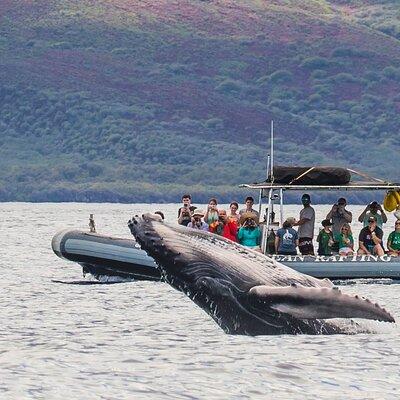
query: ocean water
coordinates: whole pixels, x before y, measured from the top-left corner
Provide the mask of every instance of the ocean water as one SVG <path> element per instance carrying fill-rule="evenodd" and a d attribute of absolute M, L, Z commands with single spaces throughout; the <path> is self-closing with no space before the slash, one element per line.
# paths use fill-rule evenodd
<path fill-rule="evenodd" d="M 69 282 L 84 280 L 79 265 L 57 258 L 50 247 L 52 235 L 64 228 L 87 228 L 89 213 L 94 213 L 98 232 L 124 237 L 130 237 L 126 222 L 132 214 L 162 209 L 168 219 L 176 220 L 177 205 L 59 204 L 2 203 L 0 207 L 0 295 L 0 399 L 271 399 L 400 399 L 400 331 L 396 325 L 372 322 L 367 323 L 373 334 L 326 336 L 274 336 L 252 337 L 226 335 L 204 312 L 182 294 L 163 283 L 141 282 L 84 285 L 55 283 L 54 279 Z M 392 281 L 350 283 L 342 287 L 342 291 L 368 297 L 386 307 L 396 318 L 400 319 L 400 286 Z M 330 210 L 328 206 L 316 207 L 318 221 Z M 299 206 L 288 206 L 288 215 L 298 216 Z M 363 210 L 360 206 L 350 207 L 355 217 Z M 395 218 L 391 215 L 385 234 L 391 230 Z"/>

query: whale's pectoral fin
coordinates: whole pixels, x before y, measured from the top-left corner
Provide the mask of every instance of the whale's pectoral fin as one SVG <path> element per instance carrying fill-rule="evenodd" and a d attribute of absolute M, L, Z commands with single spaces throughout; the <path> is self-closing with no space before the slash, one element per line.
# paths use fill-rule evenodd
<path fill-rule="evenodd" d="M 376 304 L 371 303 L 369 300 L 349 295 L 343 294 L 337 289 L 309 287 L 293 284 L 292 286 L 282 287 L 271 287 L 262 285 L 252 287 L 249 291 L 249 295 L 258 302 L 279 312 L 288 314 L 299 319 L 319 319 L 342 318 L 362 318 L 390 322 L 394 322 L 394 318 L 383 308 Z"/>

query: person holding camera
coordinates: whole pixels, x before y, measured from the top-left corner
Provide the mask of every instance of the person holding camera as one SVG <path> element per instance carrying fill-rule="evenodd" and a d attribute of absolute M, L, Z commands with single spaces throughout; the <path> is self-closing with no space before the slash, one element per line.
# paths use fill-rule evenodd
<path fill-rule="evenodd" d="M 337 203 L 333 205 L 331 210 L 326 216 L 326 220 L 332 220 L 332 232 L 334 236 L 335 236 L 341 233 L 341 227 L 346 223 L 352 223 L 352 213 L 345 209 L 347 202 L 345 198 L 342 197 L 338 199 Z"/>
<path fill-rule="evenodd" d="M 199 209 L 195 209 L 192 214 L 192 217 L 191 222 L 188 223 L 187 227 L 190 228 L 200 230 L 208 231 L 210 229 L 209 228 L 208 224 L 201 220 L 204 216 L 204 212 L 203 211 Z"/>
<path fill-rule="evenodd" d="M 359 222 L 363 223 L 364 227 L 367 227 L 369 223 L 369 219 L 372 215 L 376 220 L 377 226 L 382 229 L 383 223 L 387 223 L 387 217 L 383 209 L 379 203 L 375 201 L 374 201 L 369 204 L 366 207 L 358 219 Z"/>
<path fill-rule="evenodd" d="M 204 216 L 204 220 L 209 226 L 210 227 L 214 222 L 218 221 L 219 218 L 217 206 L 217 201 L 215 198 L 211 198 L 208 203 L 207 209 L 206 212 Z"/>
<path fill-rule="evenodd" d="M 241 228 L 240 228 L 237 236 L 239 243 L 245 246 L 258 249 L 260 244 L 261 238 L 261 232 L 257 224 L 258 220 L 258 216 L 251 212 L 246 212 L 241 215 L 240 222 Z"/>
<path fill-rule="evenodd" d="M 191 213 L 197 208 L 191 205 L 191 197 L 189 194 L 185 194 L 182 196 L 182 200 L 183 206 L 179 208 L 178 213 L 178 224 L 186 226 L 191 222 Z"/>
<path fill-rule="evenodd" d="M 364 227 L 360 232 L 359 237 L 359 247 L 358 254 L 374 255 L 383 256 L 384 254 L 384 250 L 382 245 L 383 231 L 377 225 L 377 221 L 374 216 L 370 216 L 368 220 L 368 226 Z"/>
<path fill-rule="evenodd" d="M 237 224 L 233 221 L 229 219 L 225 210 L 221 209 L 218 212 L 218 220 L 212 223 L 209 228 L 210 232 L 217 234 L 233 241 L 237 243 Z"/>

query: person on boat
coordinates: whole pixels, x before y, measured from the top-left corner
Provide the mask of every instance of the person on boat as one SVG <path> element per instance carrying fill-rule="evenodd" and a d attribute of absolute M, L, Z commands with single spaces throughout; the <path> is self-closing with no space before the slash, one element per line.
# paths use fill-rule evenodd
<path fill-rule="evenodd" d="M 382 229 L 383 223 L 387 223 L 387 217 L 383 209 L 379 203 L 375 201 L 374 201 L 367 205 L 366 207 L 362 213 L 360 215 L 358 219 L 359 222 L 363 223 L 364 227 L 368 227 L 369 221 L 370 216 L 371 216 L 375 217 L 377 224 L 378 227 Z"/>
<path fill-rule="evenodd" d="M 335 235 L 334 233 L 334 237 L 335 243 L 339 244 L 338 245 L 338 249 L 339 255 L 347 256 L 352 255 L 353 255 L 354 251 L 354 241 L 350 225 L 348 223 L 344 223 L 341 228 L 341 232 Z"/>
<path fill-rule="evenodd" d="M 245 200 L 245 208 L 241 209 L 239 212 L 240 216 L 244 214 L 249 212 L 255 214 L 257 218 L 256 223 L 257 221 L 257 225 L 259 221 L 259 212 L 254 209 L 253 208 L 254 203 L 254 199 L 252 196 L 248 196 Z"/>
<path fill-rule="evenodd" d="M 238 212 L 239 206 L 237 202 L 231 202 L 229 207 L 230 209 L 230 213 L 228 214 L 228 218 L 231 220 L 235 221 L 238 226 L 239 224 L 240 215 Z"/>
<path fill-rule="evenodd" d="M 205 214 L 204 216 L 204 220 L 209 226 L 210 227 L 214 222 L 218 221 L 219 218 L 217 206 L 217 201 L 215 198 L 211 198 L 208 203 L 207 209 Z"/>
<path fill-rule="evenodd" d="M 343 224 L 352 222 L 352 213 L 345 209 L 347 202 L 345 198 L 342 197 L 338 199 L 337 203 L 333 205 L 331 211 L 326 215 L 326 219 L 332 220 L 332 231 L 334 236 L 341 233 L 341 228 Z"/>
<path fill-rule="evenodd" d="M 321 255 L 328 256 L 332 255 L 332 247 L 334 243 L 334 239 L 332 229 L 331 231 L 332 223 L 329 219 L 326 219 L 322 221 L 322 223 L 323 229 L 320 231 L 317 237 L 317 241 L 319 245 L 318 248 L 318 255 Z"/>
<path fill-rule="evenodd" d="M 384 250 L 382 244 L 383 233 L 382 229 L 377 226 L 377 221 L 376 217 L 371 215 L 368 220 L 368 226 L 364 227 L 360 232 L 359 237 L 359 247 L 358 254 L 365 254 L 369 255 L 371 254 L 380 256 L 384 255 Z"/>
<path fill-rule="evenodd" d="M 250 247 L 255 249 L 259 249 L 261 234 L 260 228 L 258 226 L 258 216 L 251 212 L 246 212 L 241 215 L 240 220 L 240 224 L 241 226 L 238 232 L 237 236 L 239 243 L 245 246 Z"/>
<path fill-rule="evenodd" d="M 209 230 L 209 225 L 203 221 L 201 220 L 204 216 L 204 212 L 203 211 L 199 209 L 195 209 L 192 214 L 192 217 L 191 222 L 188 223 L 187 227 L 189 228 L 207 231 Z"/>
<path fill-rule="evenodd" d="M 297 251 L 296 249 L 299 243 L 298 238 L 298 234 L 296 230 L 294 230 L 292 226 L 293 220 L 288 218 L 283 224 L 282 228 L 278 229 L 276 233 L 275 240 L 275 253 L 283 255 L 297 255 Z"/>
<path fill-rule="evenodd" d="M 89 229 L 91 233 L 96 233 L 96 228 L 94 218 L 94 214 L 90 214 L 89 219 Z"/>
<path fill-rule="evenodd" d="M 387 245 L 389 252 L 390 255 L 396 256 L 400 256 L 400 219 L 397 219 L 395 223 L 395 230 L 390 233 L 388 238 Z"/>
<path fill-rule="evenodd" d="M 191 223 L 191 213 L 197 208 L 191 205 L 191 198 L 190 194 L 185 194 L 182 196 L 182 200 L 183 206 L 179 208 L 178 213 L 178 224 L 182 225 L 187 226 L 190 221 Z"/>
<path fill-rule="evenodd" d="M 301 200 L 304 208 L 300 212 L 300 219 L 292 226 L 299 226 L 298 232 L 299 240 L 299 249 L 302 255 L 314 255 L 313 238 L 314 234 L 315 216 L 315 210 L 311 206 L 311 199 L 309 194 L 303 194 Z"/>
<path fill-rule="evenodd" d="M 217 234 L 233 241 L 237 243 L 237 226 L 236 222 L 229 219 L 225 210 L 222 209 L 218 210 L 218 216 L 219 216 L 218 220 L 212 223 L 209 228 L 210 232 Z"/>
<path fill-rule="evenodd" d="M 396 219 L 396 220 L 400 220 L 400 203 L 396 209 L 393 214 Z"/>

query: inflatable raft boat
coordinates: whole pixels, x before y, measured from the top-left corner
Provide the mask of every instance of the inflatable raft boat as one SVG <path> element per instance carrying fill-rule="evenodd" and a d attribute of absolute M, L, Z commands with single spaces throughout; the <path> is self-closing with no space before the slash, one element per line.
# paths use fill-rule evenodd
<path fill-rule="evenodd" d="M 89 273 L 97 278 L 102 276 L 128 278 L 136 280 L 160 280 L 161 276 L 153 259 L 146 254 L 133 239 L 123 239 L 75 230 L 65 230 L 56 234 L 52 241 L 52 250 L 61 258 L 76 262 L 83 267 L 83 271 Z M 300 272 L 319 278 L 342 279 L 381 279 L 385 278 L 392 279 L 400 279 L 400 257 L 393 257 L 386 255 L 380 257 L 376 256 L 356 255 L 347 257 L 338 255 L 328 256 L 291 256 L 271 255 L 278 261 Z"/>

